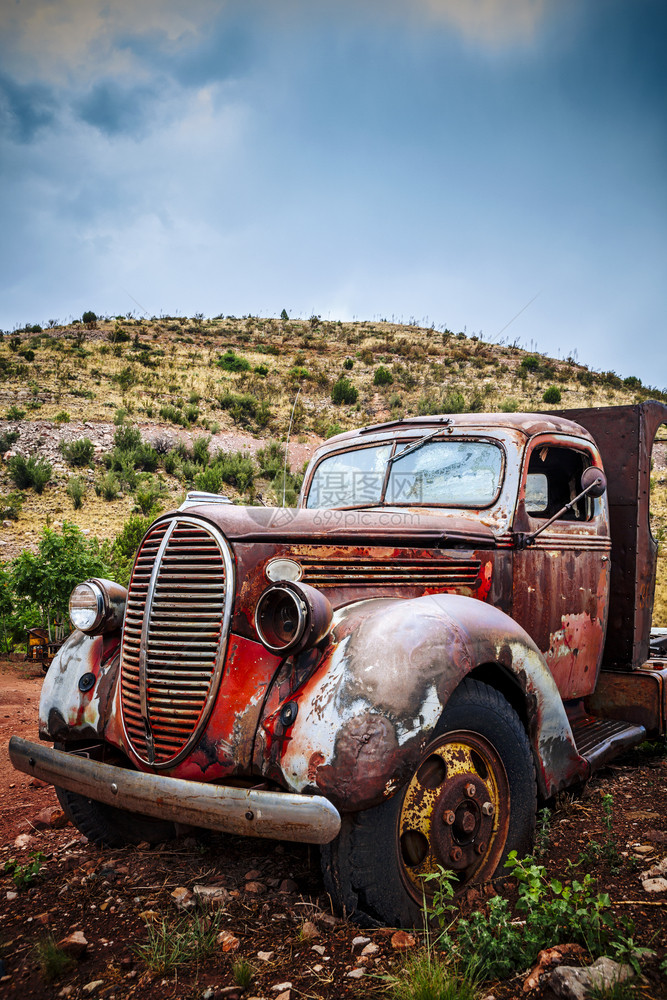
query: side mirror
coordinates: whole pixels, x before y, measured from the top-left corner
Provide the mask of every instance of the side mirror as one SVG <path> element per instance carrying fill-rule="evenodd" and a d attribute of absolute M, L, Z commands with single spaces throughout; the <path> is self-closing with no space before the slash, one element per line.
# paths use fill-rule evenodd
<path fill-rule="evenodd" d="M 591 466 L 584 470 L 581 477 L 581 482 L 582 492 L 593 498 L 597 498 L 603 495 L 607 489 L 607 482 L 605 474 L 601 469 Z"/>

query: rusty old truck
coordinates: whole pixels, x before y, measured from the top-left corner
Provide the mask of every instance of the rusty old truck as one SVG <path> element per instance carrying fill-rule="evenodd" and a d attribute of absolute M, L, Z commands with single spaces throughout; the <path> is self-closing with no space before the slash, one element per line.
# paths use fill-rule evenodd
<path fill-rule="evenodd" d="M 53 783 L 66 814 L 90 840 L 103 844 L 162 840 L 183 825 L 320 844 L 324 882 L 336 906 L 359 922 L 411 926 L 418 919 L 426 875 L 440 866 L 452 870 L 461 886 L 491 878 L 510 851 L 531 852 L 537 804 L 587 777 L 616 754 L 648 738 L 664 738 L 667 726 L 667 662 L 664 642 L 649 648 L 658 549 L 649 522 L 650 462 L 656 432 L 667 419 L 667 406 L 652 400 L 639 405 L 552 413 L 429 416 L 377 424 L 331 438 L 313 454 L 296 509 L 236 506 L 217 494 L 190 494 L 180 509 L 157 517 L 140 544 L 127 590 L 107 580 L 91 579 L 74 588 L 69 606 L 74 629 L 43 681 L 37 743 L 14 737 L 9 750 L 15 767 Z"/>

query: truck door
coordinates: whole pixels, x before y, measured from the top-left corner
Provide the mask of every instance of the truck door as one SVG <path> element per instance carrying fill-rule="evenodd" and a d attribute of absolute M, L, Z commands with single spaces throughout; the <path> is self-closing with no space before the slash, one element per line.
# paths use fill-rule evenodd
<path fill-rule="evenodd" d="M 524 548 L 518 545 L 514 555 L 512 617 L 523 626 L 544 654 L 564 700 L 583 697 L 594 690 L 601 661 L 607 618 L 611 544 L 610 540 L 607 499 L 605 495 L 597 500 L 586 496 L 558 518 Z M 586 466 L 602 464 L 595 450 L 588 442 L 557 435 L 541 435 L 531 440 L 525 456 L 515 520 L 515 531 L 530 534 L 541 526 L 581 491 L 581 475 Z"/>

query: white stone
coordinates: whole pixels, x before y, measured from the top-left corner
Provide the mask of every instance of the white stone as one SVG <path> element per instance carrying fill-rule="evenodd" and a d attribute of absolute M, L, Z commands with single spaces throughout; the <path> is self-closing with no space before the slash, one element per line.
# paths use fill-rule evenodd
<path fill-rule="evenodd" d="M 667 879 L 660 877 L 646 879 L 642 882 L 642 886 L 645 891 L 649 893 L 667 892 Z"/>

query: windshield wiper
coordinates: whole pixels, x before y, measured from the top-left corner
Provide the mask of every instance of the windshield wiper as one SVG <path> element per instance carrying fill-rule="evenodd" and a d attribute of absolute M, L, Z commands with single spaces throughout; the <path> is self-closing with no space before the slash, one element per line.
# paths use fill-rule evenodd
<path fill-rule="evenodd" d="M 442 421 L 440 426 L 433 431 L 423 436 L 401 451 L 396 453 L 387 460 L 387 469 L 396 461 L 417 450 L 441 433 L 443 425 L 450 424 L 451 420 L 447 418 Z"/>

